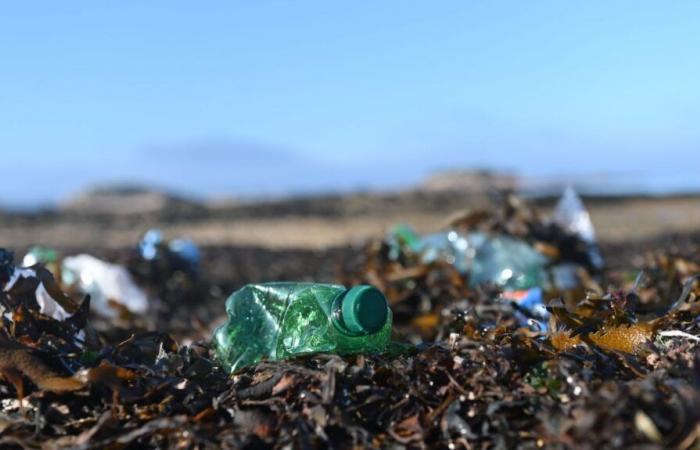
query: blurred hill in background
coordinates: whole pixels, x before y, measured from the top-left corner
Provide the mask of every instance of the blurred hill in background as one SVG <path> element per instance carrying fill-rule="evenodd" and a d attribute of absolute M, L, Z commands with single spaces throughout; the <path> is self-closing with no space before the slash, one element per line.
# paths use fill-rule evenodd
<path fill-rule="evenodd" d="M 120 248 L 133 246 L 148 228 L 161 228 L 169 235 L 187 235 L 204 246 L 252 246 L 273 249 L 318 249 L 357 244 L 384 233 L 396 223 L 410 223 L 420 231 L 436 230 L 446 225 L 446 217 L 465 210 L 487 206 L 498 192 L 517 191 L 546 211 L 551 208 L 564 183 L 537 184 L 510 174 L 482 171 L 449 171 L 435 174 L 413 188 L 391 191 L 305 196 L 283 198 L 198 200 L 151 188 L 125 185 L 102 186 L 84 191 L 62 203 L 57 208 L 31 212 L 3 212 L 0 218 L 0 236 L 6 245 L 21 249 L 36 243 L 66 248 Z M 700 198 L 692 195 L 649 196 L 645 195 L 584 195 L 601 241 L 618 242 L 652 238 L 660 234 L 693 232 L 700 221 Z"/>

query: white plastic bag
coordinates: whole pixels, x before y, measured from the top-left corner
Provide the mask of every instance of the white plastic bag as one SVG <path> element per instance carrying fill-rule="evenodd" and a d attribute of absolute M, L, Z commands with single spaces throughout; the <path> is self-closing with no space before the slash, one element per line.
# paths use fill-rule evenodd
<path fill-rule="evenodd" d="M 142 313 L 146 311 L 148 306 L 148 299 L 146 295 L 134 282 L 128 271 L 122 266 L 106 262 L 86 254 L 64 258 L 62 265 L 62 275 L 63 283 L 70 286 L 75 286 L 84 293 L 91 295 L 91 306 L 96 313 L 108 317 L 113 317 L 117 315 L 117 311 L 110 304 L 110 300 L 119 303 L 134 313 Z"/>

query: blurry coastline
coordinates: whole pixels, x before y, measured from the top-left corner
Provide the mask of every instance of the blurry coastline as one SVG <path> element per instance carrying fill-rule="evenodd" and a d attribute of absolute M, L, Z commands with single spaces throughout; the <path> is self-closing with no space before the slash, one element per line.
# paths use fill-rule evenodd
<path fill-rule="evenodd" d="M 582 194 L 602 241 L 615 243 L 654 238 L 660 234 L 696 232 L 695 224 L 700 223 L 700 199 L 695 190 L 653 189 L 654 185 L 632 187 L 628 177 L 594 176 L 583 178 L 528 178 L 509 173 L 484 170 L 453 170 L 435 173 L 415 186 L 403 189 L 296 195 L 284 197 L 197 199 L 143 186 L 121 184 L 88 189 L 54 207 L 22 210 L 0 209 L 0 233 L 3 243 L 21 249 L 37 243 L 66 249 L 81 248 L 108 249 L 131 247 L 148 228 L 162 228 L 167 234 L 188 236 L 204 246 L 249 246 L 273 249 L 322 249 L 361 244 L 368 239 L 380 235 L 396 223 L 410 223 L 420 231 L 433 231 L 445 226 L 446 217 L 464 210 L 486 207 L 502 192 L 514 192 L 534 203 L 544 212 L 548 211 L 566 186 L 571 184 Z"/>

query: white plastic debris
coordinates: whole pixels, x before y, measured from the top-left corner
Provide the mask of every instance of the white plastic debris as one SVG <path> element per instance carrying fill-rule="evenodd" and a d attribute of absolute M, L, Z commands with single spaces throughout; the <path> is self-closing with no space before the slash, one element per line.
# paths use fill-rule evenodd
<path fill-rule="evenodd" d="M 36 277 L 36 273 L 34 270 L 26 268 L 21 268 L 15 267 L 9 279 L 5 285 L 3 291 L 8 292 L 13 288 L 20 278 L 29 278 Z"/>
<path fill-rule="evenodd" d="M 53 299 L 42 283 L 40 283 L 36 289 L 35 296 L 37 302 L 40 308 L 39 310 L 41 314 L 48 316 L 60 321 L 63 321 L 67 319 L 71 316 L 57 301 Z"/>
<path fill-rule="evenodd" d="M 552 218 L 553 222 L 557 224 L 567 231 L 578 236 L 584 241 L 588 243 L 594 243 L 596 240 L 594 227 L 589 214 L 576 190 L 572 186 L 568 186 L 562 195 L 556 207 Z"/>
<path fill-rule="evenodd" d="M 600 269 L 604 266 L 604 262 L 597 245 L 595 231 L 590 215 L 579 195 L 572 186 L 568 186 L 562 195 L 556 207 L 551 220 L 566 231 L 579 237 L 588 247 L 588 255 L 590 262 L 595 268 Z"/>
<path fill-rule="evenodd" d="M 48 316 L 60 321 L 67 319 L 71 315 L 54 299 L 53 299 L 46 289 L 43 283 L 39 283 L 36 289 L 35 294 L 36 301 L 39 306 L 39 312 L 44 315 Z M 34 270 L 26 268 L 15 268 L 11 277 L 3 289 L 5 292 L 9 292 L 21 278 L 36 278 L 37 276 Z"/>
<path fill-rule="evenodd" d="M 83 292 L 91 296 L 91 306 L 95 312 L 107 317 L 115 317 L 118 313 L 110 304 L 110 300 L 119 303 L 135 314 L 147 311 L 148 301 L 146 294 L 136 285 L 128 272 L 124 267 L 106 262 L 86 254 L 64 258 L 62 266 L 62 279 L 64 284 L 76 287 Z"/>
<path fill-rule="evenodd" d="M 63 306 L 54 299 L 47 290 L 43 283 L 40 281 L 35 291 L 35 298 L 39 308 L 39 312 L 44 315 L 52 318 L 56 320 L 64 321 L 72 316 L 65 310 Z M 17 283 L 23 278 L 37 278 L 37 274 L 33 269 L 25 268 L 15 267 L 13 272 L 10 278 L 2 290 L 9 293 Z M 85 339 L 85 332 L 81 330 L 76 333 L 77 342 L 79 346 Z M 7 311 L 3 311 L 3 315 L 10 321 L 14 321 L 11 312 Z"/>
<path fill-rule="evenodd" d="M 22 266 L 26 267 L 30 267 L 38 263 L 39 263 L 39 261 L 34 254 L 30 253 L 28 253 L 23 257 L 22 262 Z"/>

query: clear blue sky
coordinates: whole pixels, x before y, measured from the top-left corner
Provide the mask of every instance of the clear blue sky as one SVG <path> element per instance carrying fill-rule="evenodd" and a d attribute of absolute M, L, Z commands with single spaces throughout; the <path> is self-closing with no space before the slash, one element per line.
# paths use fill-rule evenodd
<path fill-rule="evenodd" d="M 7 2 L 0 8 L 0 149 L 4 186 L 0 193 L 0 204 L 51 202 L 98 181 L 145 181 L 200 195 L 273 193 L 404 185 L 415 182 L 430 170 L 474 165 L 513 169 L 532 175 L 607 172 L 696 182 L 700 168 L 700 2 L 694 1 L 385 1 L 219 1 L 215 2 L 139 1 L 101 2 Z"/>

